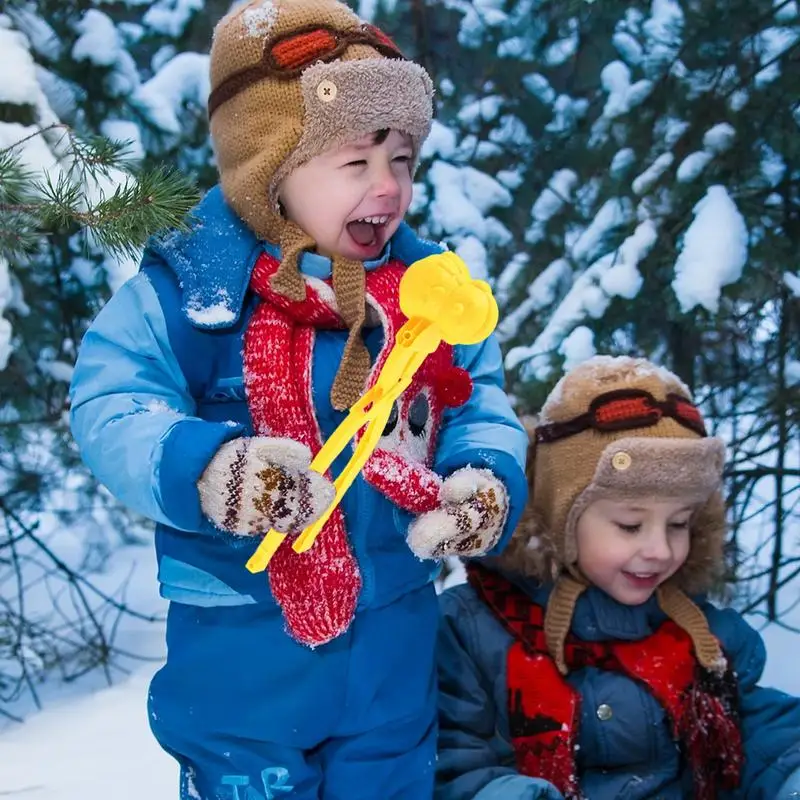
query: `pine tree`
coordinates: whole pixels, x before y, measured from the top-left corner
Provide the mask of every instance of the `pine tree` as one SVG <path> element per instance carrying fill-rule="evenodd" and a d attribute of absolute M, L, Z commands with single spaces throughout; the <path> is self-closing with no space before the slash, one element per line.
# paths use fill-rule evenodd
<path fill-rule="evenodd" d="M 140 81 L 115 26 L 95 8 L 11 2 L 0 17 L 0 46 L 15 78 L 0 86 L 0 481 L 0 580 L 0 700 L 10 707 L 22 699 L 36 699 L 38 680 L 54 668 L 70 679 L 99 665 L 109 669 L 115 658 L 113 634 L 121 614 L 135 614 L 120 597 L 108 596 L 91 577 L 110 549 L 136 535 L 132 522 L 82 468 L 66 420 L 66 395 L 76 348 L 86 326 L 113 289 L 135 268 L 135 257 L 148 236 L 165 227 L 179 226 L 199 195 L 186 176 L 142 157 L 138 126 L 107 116 L 117 114 Z M 102 75 L 90 75 L 84 53 L 102 63 Z M 66 525 L 82 535 L 75 540 L 61 530 Z"/>

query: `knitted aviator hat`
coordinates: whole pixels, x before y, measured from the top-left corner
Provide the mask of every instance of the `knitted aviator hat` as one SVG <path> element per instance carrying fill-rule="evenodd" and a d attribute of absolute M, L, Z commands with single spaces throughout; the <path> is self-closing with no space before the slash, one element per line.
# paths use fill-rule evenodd
<path fill-rule="evenodd" d="M 272 288 L 291 300 L 302 301 L 307 293 L 297 265 L 302 251 L 314 249 L 316 242 L 305 232 L 281 215 L 278 200 L 279 185 L 292 171 L 327 150 L 379 130 L 394 129 L 411 136 L 414 163 L 431 126 L 433 87 L 425 69 L 405 59 L 394 43 L 378 29 L 357 17 L 347 6 L 335 0 L 250 0 L 231 11 L 216 26 L 211 52 L 210 130 L 225 199 L 259 237 L 281 246 L 283 262 L 272 280 Z M 359 333 L 365 321 L 364 267 L 361 263 L 334 256 L 332 278 L 338 311 L 350 332 L 342 363 L 331 392 L 336 408 L 349 408 L 362 394 L 371 361 Z"/>
<path fill-rule="evenodd" d="M 649 497 L 680 499 L 699 506 L 690 523 L 691 539 L 689 559 L 671 579 L 655 592 L 661 609 L 691 636 L 699 662 L 715 672 L 724 669 L 724 658 L 703 614 L 685 593 L 707 590 L 723 565 L 725 517 L 720 489 L 725 447 L 720 439 L 707 437 L 704 424 L 687 388 L 676 375 L 643 359 L 600 356 L 588 360 L 563 377 L 546 400 L 536 425 L 528 427 L 532 438 L 528 467 L 531 501 L 506 553 L 498 560 L 504 568 L 555 584 L 546 612 L 545 627 L 549 651 L 562 674 L 567 672 L 563 649 L 577 599 L 589 584 L 577 567 L 576 523 L 591 502 L 606 497 L 621 500 Z"/>

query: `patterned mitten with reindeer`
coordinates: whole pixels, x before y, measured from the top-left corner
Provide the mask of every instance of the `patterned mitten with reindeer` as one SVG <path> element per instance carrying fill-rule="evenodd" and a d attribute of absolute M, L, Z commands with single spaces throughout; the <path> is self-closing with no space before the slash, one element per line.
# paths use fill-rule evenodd
<path fill-rule="evenodd" d="M 407 541 L 410 548 L 420 559 L 439 559 L 449 555 L 468 556 L 482 555 L 490 551 L 500 539 L 507 519 L 509 506 L 508 495 L 505 485 L 489 470 L 465 467 L 456 471 L 443 482 L 440 494 L 440 507 L 417 517 L 409 527 Z"/>
<path fill-rule="evenodd" d="M 335 497 L 334 485 L 325 477 L 310 470 L 311 452 L 307 447 L 291 439 L 256 436 L 240 438 L 224 443 L 214 456 L 197 483 L 202 511 L 219 528 L 233 534 L 246 535 L 263 535 L 271 528 L 285 534 L 297 534 L 319 518 Z"/>

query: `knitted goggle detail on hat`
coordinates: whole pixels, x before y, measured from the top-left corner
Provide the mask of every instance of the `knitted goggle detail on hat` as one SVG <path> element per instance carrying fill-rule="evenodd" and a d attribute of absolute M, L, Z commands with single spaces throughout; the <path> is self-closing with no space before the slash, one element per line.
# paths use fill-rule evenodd
<path fill-rule="evenodd" d="M 363 44 L 371 47 L 384 57 L 405 60 L 405 56 L 394 42 L 374 25 L 364 23 L 360 27 L 347 30 L 339 30 L 323 25 L 312 25 L 294 30 L 266 42 L 262 59 L 258 64 L 237 72 L 230 76 L 211 92 L 208 103 L 209 119 L 220 105 L 259 81 L 271 76 L 286 79 L 293 78 L 313 63 L 332 61 L 351 45 Z"/>
<path fill-rule="evenodd" d="M 602 432 L 629 430 L 654 426 L 665 416 L 703 437 L 708 435 L 701 415 L 696 406 L 684 396 L 670 392 L 664 401 L 657 400 L 649 391 L 637 389 L 619 389 L 598 395 L 592 401 L 587 411 L 569 420 L 540 425 L 536 429 L 536 443 L 550 443 L 592 429 Z"/>

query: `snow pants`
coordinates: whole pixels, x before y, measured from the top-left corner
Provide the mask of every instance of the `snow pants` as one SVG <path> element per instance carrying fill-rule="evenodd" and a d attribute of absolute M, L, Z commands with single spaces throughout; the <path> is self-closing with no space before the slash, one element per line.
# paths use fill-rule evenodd
<path fill-rule="evenodd" d="M 433 585 L 425 586 L 382 608 L 360 610 L 347 633 L 313 650 L 289 638 L 277 605 L 262 603 L 230 607 L 202 607 L 171 603 L 167 621 L 167 662 L 152 680 L 148 702 L 151 727 L 161 746 L 178 760 L 181 770 L 180 800 L 426 800 L 433 796 L 436 746 L 436 706 L 435 647 L 438 612 Z"/>

